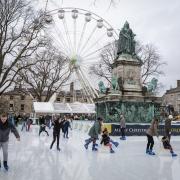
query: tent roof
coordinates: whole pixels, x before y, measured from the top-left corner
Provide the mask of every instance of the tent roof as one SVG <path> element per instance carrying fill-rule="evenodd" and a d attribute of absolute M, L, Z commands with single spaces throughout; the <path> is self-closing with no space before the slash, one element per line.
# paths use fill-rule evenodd
<path fill-rule="evenodd" d="M 78 102 L 70 103 L 61 103 L 45 102 L 33 102 L 34 110 L 37 113 L 68 113 L 86 113 L 90 114 L 91 113 L 95 113 L 95 104 L 87 104 Z"/>

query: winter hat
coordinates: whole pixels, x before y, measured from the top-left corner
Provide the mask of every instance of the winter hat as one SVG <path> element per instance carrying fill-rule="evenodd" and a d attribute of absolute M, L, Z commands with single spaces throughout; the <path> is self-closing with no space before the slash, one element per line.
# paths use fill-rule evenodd
<path fill-rule="evenodd" d="M 173 116 L 171 115 L 168 116 L 169 119 L 173 119 Z"/>

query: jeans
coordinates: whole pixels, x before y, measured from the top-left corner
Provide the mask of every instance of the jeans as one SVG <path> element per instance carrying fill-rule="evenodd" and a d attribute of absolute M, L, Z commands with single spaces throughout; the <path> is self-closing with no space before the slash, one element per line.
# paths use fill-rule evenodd
<path fill-rule="evenodd" d="M 6 142 L 0 142 L 0 150 L 2 147 L 3 153 L 3 161 L 7 161 L 8 159 L 8 141 Z"/>

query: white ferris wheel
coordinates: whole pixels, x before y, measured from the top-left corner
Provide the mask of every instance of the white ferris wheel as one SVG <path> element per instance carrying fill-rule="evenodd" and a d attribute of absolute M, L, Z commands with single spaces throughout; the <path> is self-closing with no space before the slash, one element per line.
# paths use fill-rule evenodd
<path fill-rule="evenodd" d="M 97 63 L 97 61 L 101 58 L 100 53 L 104 47 L 118 39 L 118 36 L 116 32 L 112 27 L 106 20 L 94 13 L 83 9 L 71 7 L 66 7 L 62 8 L 56 9 L 49 11 L 47 11 L 45 17 L 45 21 L 47 25 L 46 32 L 53 42 L 56 47 L 68 58 L 70 67 L 73 71 L 71 81 L 79 82 L 82 90 L 88 101 L 88 102 L 93 103 L 94 98 L 98 97 L 97 91 L 94 87 L 95 85 L 93 81 L 95 81 L 93 77 L 90 77 L 89 73 L 89 67 L 93 64 Z"/>

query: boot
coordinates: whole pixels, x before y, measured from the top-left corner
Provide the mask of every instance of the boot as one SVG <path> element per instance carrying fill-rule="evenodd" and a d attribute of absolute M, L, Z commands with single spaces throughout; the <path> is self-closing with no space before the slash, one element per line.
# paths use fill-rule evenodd
<path fill-rule="evenodd" d="M 146 149 L 146 154 L 149 154 L 149 149 Z"/>
<path fill-rule="evenodd" d="M 116 152 L 112 149 L 110 149 L 110 153 L 114 153 Z"/>
<path fill-rule="evenodd" d="M 113 142 L 112 140 L 113 145 L 116 147 L 118 147 L 119 143 L 117 142 Z"/>
<path fill-rule="evenodd" d="M 61 150 L 58 146 L 57 149 L 59 152 Z"/>
<path fill-rule="evenodd" d="M 97 151 L 98 150 L 95 146 L 97 145 L 93 144 L 92 149 L 92 151 Z"/>
<path fill-rule="evenodd" d="M 149 155 L 157 155 L 151 150 L 149 150 Z"/>
<path fill-rule="evenodd" d="M 5 161 L 3 162 L 5 170 L 8 171 L 9 168 L 7 164 L 7 161 Z"/>
<path fill-rule="evenodd" d="M 178 155 L 173 152 L 171 152 L 172 157 L 176 157 Z"/>
<path fill-rule="evenodd" d="M 88 149 L 88 143 L 87 143 L 84 145 L 85 149 Z"/>
<path fill-rule="evenodd" d="M 126 137 L 124 136 L 119 139 L 123 140 L 126 140 Z"/>

